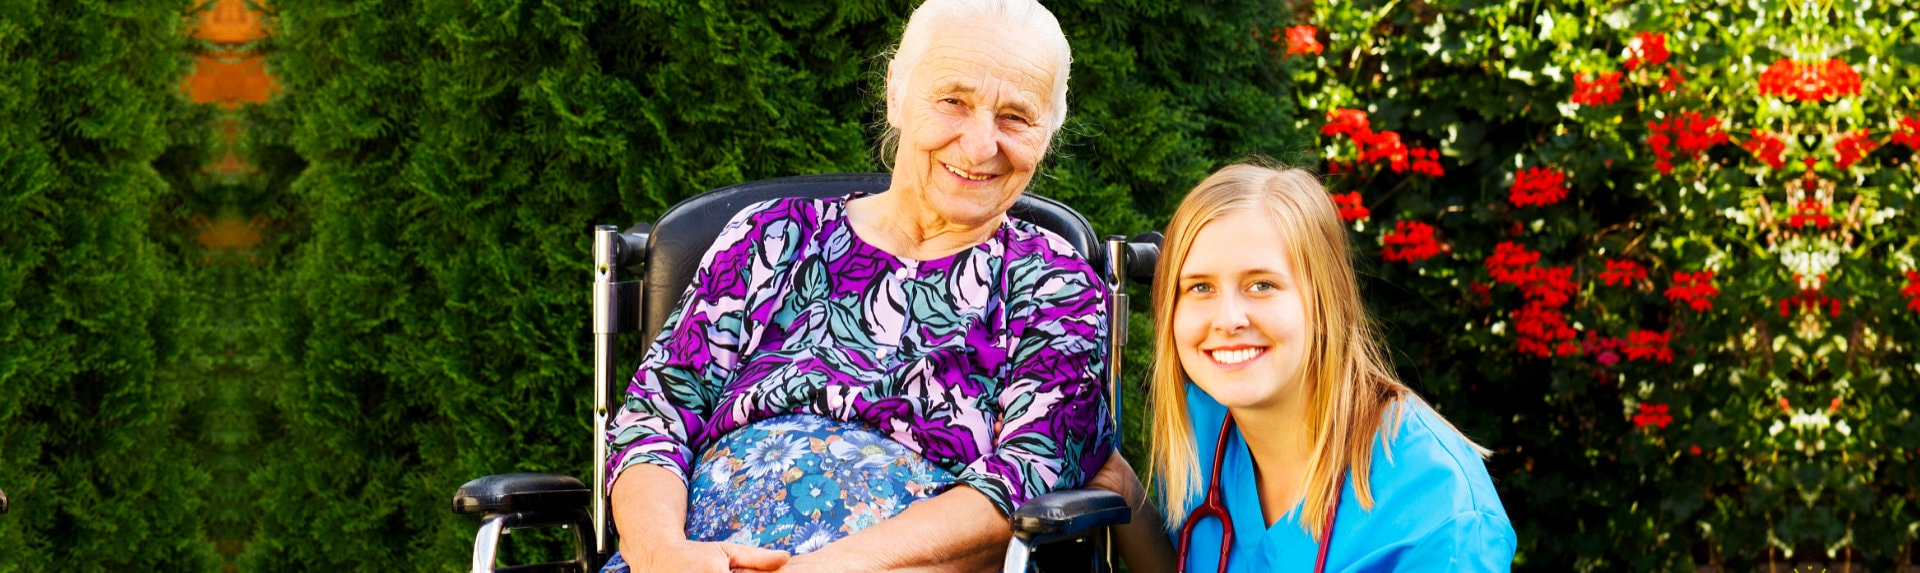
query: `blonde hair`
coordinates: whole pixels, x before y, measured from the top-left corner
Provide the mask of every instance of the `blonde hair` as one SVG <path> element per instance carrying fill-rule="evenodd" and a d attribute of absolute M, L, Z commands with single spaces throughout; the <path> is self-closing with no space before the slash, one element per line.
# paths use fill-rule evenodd
<path fill-rule="evenodd" d="M 1170 326 L 1179 293 L 1177 278 L 1197 235 L 1208 223 L 1234 213 L 1264 209 L 1282 232 L 1282 247 L 1294 276 L 1303 284 L 1311 334 L 1302 371 L 1303 396 L 1310 398 L 1306 423 L 1312 445 L 1306 470 L 1301 525 L 1316 540 L 1323 536 L 1324 517 L 1338 501 L 1343 473 L 1351 472 L 1354 490 L 1364 510 L 1374 505 L 1368 480 L 1373 441 L 1384 421 L 1396 431 L 1407 404 L 1421 399 L 1397 379 L 1362 301 L 1347 228 L 1318 178 L 1302 170 L 1242 163 L 1222 168 L 1197 185 L 1178 206 L 1169 225 L 1151 293 L 1155 331 L 1149 386 L 1152 471 L 1162 485 L 1170 530 L 1186 519 L 1186 502 L 1206 487 L 1186 399 L 1187 376 L 1179 360 Z"/>
<path fill-rule="evenodd" d="M 1064 124 L 1068 109 L 1066 96 L 1072 59 L 1070 46 L 1055 16 L 1035 0 L 926 0 L 910 15 L 900 41 L 887 59 L 890 71 L 885 82 L 881 125 L 884 129 L 879 148 L 882 163 L 889 165 L 897 148 L 900 132 L 890 119 L 914 67 L 919 64 L 940 25 L 961 22 L 987 21 L 1005 25 L 1009 35 L 1024 35 L 1037 40 L 1052 51 L 1055 70 L 1046 124 L 1049 147 Z"/>

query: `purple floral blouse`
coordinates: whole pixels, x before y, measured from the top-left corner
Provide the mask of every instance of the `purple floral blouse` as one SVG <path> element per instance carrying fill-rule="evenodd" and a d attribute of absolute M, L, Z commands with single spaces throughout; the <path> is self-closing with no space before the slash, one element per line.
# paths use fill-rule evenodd
<path fill-rule="evenodd" d="M 686 478 L 697 453 L 721 435 L 758 421 L 797 412 L 870 425 L 986 495 L 1005 516 L 1031 496 L 1080 485 L 1103 465 L 1113 445 L 1104 388 L 1105 293 L 1096 274 L 1063 238 L 1011 217 L 985 243 L 941 259 L 920 262 L 894 256 L 860 240 L 846 218 L 846 198 L 773 200 L 748 207 L 727 224 L 635 375 L 609 434 L 609 485 L 633 463 L 652 463 Z"/>

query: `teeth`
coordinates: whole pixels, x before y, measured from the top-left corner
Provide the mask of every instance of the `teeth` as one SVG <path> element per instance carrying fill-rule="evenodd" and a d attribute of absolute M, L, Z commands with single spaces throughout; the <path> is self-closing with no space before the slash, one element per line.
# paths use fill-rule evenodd
<path fill-rule="evenodd" d="M 978 175 L 980 176 L 971 175 L 952 166 L 943 163 L 942 165 L 950 172 L 958 176 L 974 181 L 983 181 L 991 178 L 991 175 Z"/>
<path fill-rule="evenodd" d="M 1247 361 L 1257 356 L 1260 352 L 1260 348 L 1246 348 L 1237 350 L 1221 350 L 1213 351 L 1212 355 L 1215 360 L 1223 364 L 1235 364 Z"/>

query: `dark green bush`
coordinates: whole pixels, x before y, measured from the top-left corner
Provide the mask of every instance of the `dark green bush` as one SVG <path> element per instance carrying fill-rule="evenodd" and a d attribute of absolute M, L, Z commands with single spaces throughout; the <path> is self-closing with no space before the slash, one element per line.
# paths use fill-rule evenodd
<path fill-rule="evenodd" d="M 209 476 L 181 435 L 196 423 L 184 412 L 201 393 L 200 381 L 182 376 L 186 353 L 184 326 L 197 320 L 182 290 L 182 255 L 167 205 L 177 200 L 175 191 L 154 163 L 170 145 L 192 151 L 196 116 L 177 89 L 189 61 L 182 21 L 187 2 L 118 4 L 0 1 L 0 485 L 11 499 L 12 512 L 0 518 L 0 571 L 207 570 L 214 554 L 197 527 Z"/>

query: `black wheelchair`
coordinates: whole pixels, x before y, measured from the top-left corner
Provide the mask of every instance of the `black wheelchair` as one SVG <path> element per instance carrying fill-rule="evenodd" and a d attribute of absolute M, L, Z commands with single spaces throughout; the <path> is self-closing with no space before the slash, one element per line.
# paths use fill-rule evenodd
<path fill-rule="evenodd" d="M 631 369 L 622 370 L 618 362 L 617 335 L 638 332 L 642 341 L 652 341 L 690 282 L 703 255 L 725 225 L 740 210 L 759 201 L 785 197 L 821 198 L 884 191 L 891 181 L 886 174 L 831 174 L 783 178 L 732 185 L 693 197 L 670 207 L 656 223 L 621 231 L 609 225 L 595 228 L 592 296 L 594 349 L 594 460 L 590 482 L 559 474 L 523 473 L 486 476 L 463 484 L 453 496 L 455 513 L 483 515 L 472 555 L 472 572 L 597 572 L 617 547 L 607 505 L 604 432 L 612 410 L 619 408 Z M 1127 523 L 1132 515 L 1119 495 L 1097 490 L 1065 490 L 1033 498 L 1017 509 L 1013 519 L 1015 535 L 1008 548 L 1004 571 L 1025 573 L 1031 565 L 1045 571 L 1109 571 L 1112 553 L 1105 527 Z M 1008 213 L 1065 237 L 1101 273 L 1109 290 L 1108 383 L 1113 414 L 1119 420 L 1121 355 L 1125 344 L 1128 303 L 1125 287 L 1128 280 L 1149 280 L 1159 253 L 1157 234 L 1128 239 L 1121 236 L 1098 237 L 1083 216 L 1055 200 L 1028 194 L 1021 197 Z M 501 536 L 519 528 L 560 527 L 573 530 L 574 554 L 572 560 L 502 567 L 495 565 Z M 619 280 L 629 270 L 639 273 L 639 280 Z"/>

